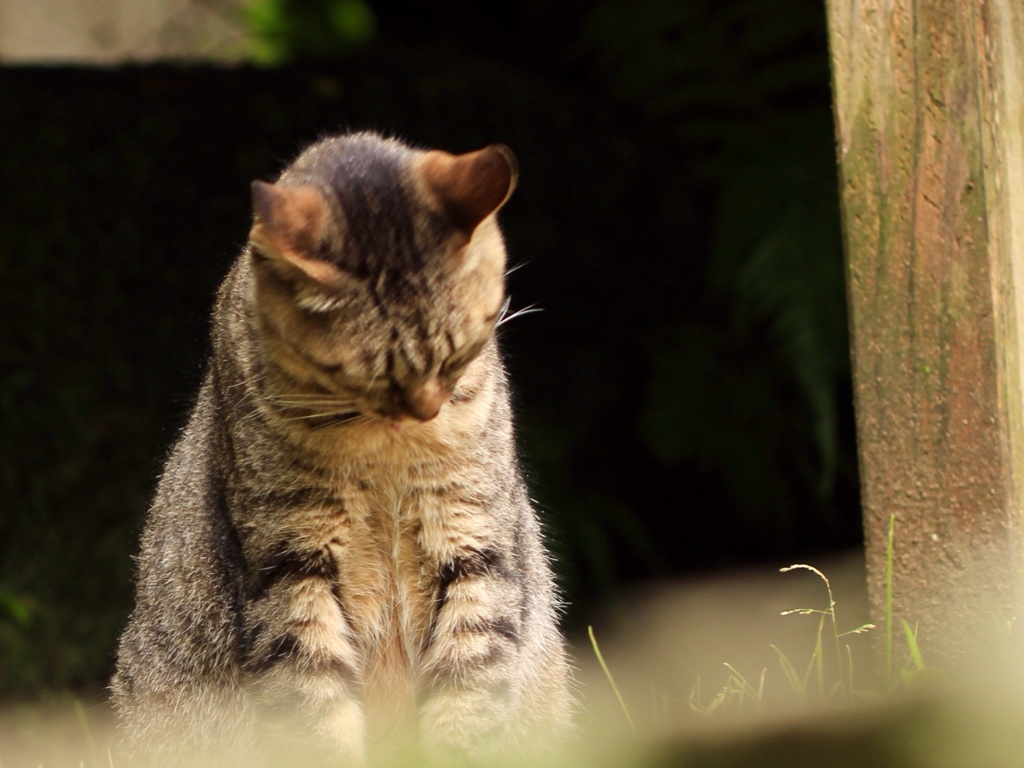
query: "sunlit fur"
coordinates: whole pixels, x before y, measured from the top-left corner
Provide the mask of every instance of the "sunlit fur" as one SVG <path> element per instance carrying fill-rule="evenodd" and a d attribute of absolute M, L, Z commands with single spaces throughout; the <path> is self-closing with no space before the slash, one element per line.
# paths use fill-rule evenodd
<path fill-rule="evenodd" d="M 423 153 L 370 133 L 326 139 L 307 150 L 273 185 L 254 186 L 256 217 L 250 241 L 220 289 L 213 317 L 213 357 L 191 419 L 165 467 L 142 539 L 135 610 L 121 639 L 113 691 L 128 750 L 156 761 L 197 763 L 197 753 L 216 761 L 258 766 L 279 746 L 294 757 L 296 748 L 358 765 L 387 745 L 418 743 L 429 761 L 540 752 L 568 730 L 570 715 L 569 672 L 556 620 L 557 599 L 539 527 L 517 467 L 507 385 L 493 331 L 503 311 L 505 251 L 494 214 L 514 186 L 515 172 L 508 150 L 493 148 L 463 156 Z"/>

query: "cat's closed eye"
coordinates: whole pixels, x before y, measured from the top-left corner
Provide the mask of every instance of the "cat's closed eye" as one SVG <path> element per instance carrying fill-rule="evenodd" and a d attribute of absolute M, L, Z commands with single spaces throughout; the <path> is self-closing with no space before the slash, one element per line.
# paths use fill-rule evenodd
<path fill-rule="evenodd" d="M 463 350 L 457 351 L 446 359 L 440 367 L 439 374 L 444 377 L 451 379 L 457 379 L 464 373 L 470 364 L 480 353 L 484 345 L 484 340 L 473 344 Z"/>

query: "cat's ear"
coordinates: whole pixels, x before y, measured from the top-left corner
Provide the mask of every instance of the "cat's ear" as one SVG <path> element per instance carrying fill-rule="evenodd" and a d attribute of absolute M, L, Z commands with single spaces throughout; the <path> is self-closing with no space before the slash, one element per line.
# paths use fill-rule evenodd
<path fill-rule="evenodd" d="M 426 152 L 420 161 L 420 172 L 423 183 L 439 202 L 457 227 L 469 234 L 486 218 L 505 203 L 515 188 L 517 177 L 517 163 L 511 150 L 503 145 L 492 145 L 480 150 L 456 156 L 437 150 Z"/>
<path fill-rule="evenodd" d="M 324 198 L 315 188 L 306 186 L 288 187 L 255 180 L 252 184 L 252 195 L 255 220 L 250 235 L 250 241 L 260 253 L 276 262 L 278 266 L 289 272 L 298 272 L 328 287 L 338 287 L 344 282 L 345 276 L 336 266 L 313 255 L 325 236 L 329 212 Z"/>

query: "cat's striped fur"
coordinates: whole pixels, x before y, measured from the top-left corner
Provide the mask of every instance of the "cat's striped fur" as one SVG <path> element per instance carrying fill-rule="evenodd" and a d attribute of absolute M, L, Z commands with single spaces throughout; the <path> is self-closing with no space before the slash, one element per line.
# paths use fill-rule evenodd
<path fill-rule="evenodd" d="M 539 525 L 517 467 L 508 392 L 494 334 L 504 300 L 505 251 L 494 215 L 516 183 L 512 154 L 498 145 L 461 156 L 415 150 L 372 133 L 327 138 L 306 150 L 274 184 L 254 183 L 255 222 L 249 243 L 219 291 L 213 318 L 213 355 L 193 413 L 165 468 L 142 536 L 136 606 L 120 643 L 112 695 L 130 749 L 191 763 L 201 754 L 256 765 L 276 739 L 360 765 L 369 746 L 415 738 L 428 756 L 480 758 L 535 747 L 569 727 L 569 670 L 556 621 L 556 595 Z"/>

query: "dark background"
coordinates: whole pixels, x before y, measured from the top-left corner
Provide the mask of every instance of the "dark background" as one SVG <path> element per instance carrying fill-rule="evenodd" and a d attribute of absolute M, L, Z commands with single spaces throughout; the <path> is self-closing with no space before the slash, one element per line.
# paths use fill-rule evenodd
<path fill-rule="evenodd" d="M 502 215 L 510 253 L 512 306 L 544 309 L 511 322 L 502 333 L 515 386 L 521 447 L 534 495 L 545 516 L 569 604 L 566 623 L 575 632 L 632 583 L 747 564 L 783 565 L 807 555 L 857 546 L 861 542 L 824 8 L 820 0 L 574 0 L 559 3 L 371 0 L 259 0 L 249 20 L 272 67 L 222 68 L 168 65 L 114 70 L 0 68 L 0 372 L 0 700 L 54 689 L 97 690 L 110 674 L 114 641 L 130 606 L 131 553 L 165 453 L 187 415 L 206 354 L 208 313 L 216 286 L 247 236 L 250 180 L 271 178 L 305 143 L 342 128 L 377 129 L 419 144 L 463 152 L 499 140 L 514 148 L 521 165 L 521 185 Z"/>

